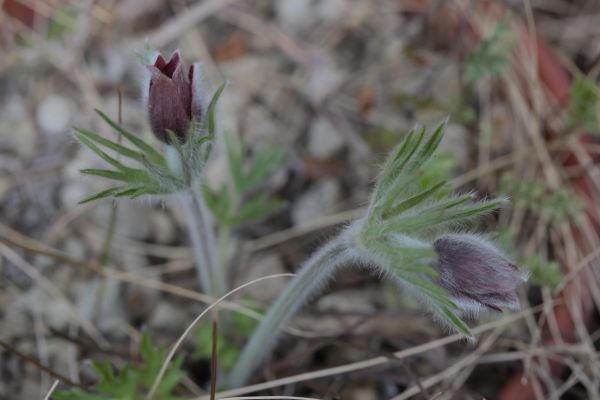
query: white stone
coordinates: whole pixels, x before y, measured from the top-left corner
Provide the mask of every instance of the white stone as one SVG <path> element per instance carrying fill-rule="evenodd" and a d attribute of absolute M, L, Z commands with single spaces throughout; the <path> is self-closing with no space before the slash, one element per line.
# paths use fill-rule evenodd
<path fill-rule="evenodd" d="M 163 212 L 153 212 L 150 216 L 151 226 L 152 232 L 156 242 L 164 244 L 171 243 L 175 240 L 177 233 L 177 229 L 172 219 L 168 217 L 168 215 Z"/>
<path fill-rule="evenodd" d="M 131 200 L 126 199 L 118 202 L 117 219 L 115 232 L 117 236 L 133 239 L 141 240 L 150 237 L 152 226 L 151 221 L 148 215 L 151 211 L 151 207 L 149 203 L 142 200 Z M 91 213 L 96 223 L 103 229 L 108 228 L 112 206 L 110 202 L 106 201 L 93 209 Z"/>
<path fill-rule="evenodd" d="M 62 206 L 66 209 L 72 209 L 79 206 L 79 202 L 91 194 L 84 185 L 77 183 L 70 183 L 63 186 L 60 192 L 60 198 Z"/>
<path fill-rule="evenodd" d="M 318 7 L 315 6 L 313 0 L 276 0 L 274 5 L 275 11 L 280 27 L 286 31 L 293 34 L 299 34 L 308 32 L 317 22 L 317 17 Z"/>
<path fill-rule="evenodd" d="M 332 57 L 328 54 L 321 51 L 312 51 L 312 57 L 311 64 L 308 70 L 307 81 L 305 85 L 305 92 L 314 104 L 319 104 L 326 98 L 335 92 L 345 80 L 344 77 L 346 74 L 342 69 L 338 67 Z"/>
<path fill-rule="evenodd" d="M 279 274 L 287 272 L 280 258 L 276 255 L 269 255 L 269 256 L 253 259 L 250 264 L 244 268 L 244 270 L 239 272 L 236 281 L 236 286 L 255 279 L 274 274 Z M 289 281 L 284 278 L 279 279 L 274 279 L 267 283 L 254 285 L 247 288 L 244 293 L 244 298 L 249 298 L 258 302 L 265 303 L 272 301 L 280 294 Z"/>
<path fill-rule="evenodd" d="M 59 95 L 52 95 L 47 97 L 42 101 L 37 110 L 36 115 L 37 122 L 41 130 L 49 134 L 55 135 L 58 134 L 66 134 L 68 131 L 72 116 L 72 107 L 70 102 L 65 98 Z"/>
<path fill-rule="evenodd" d="M 191 321 L 185 308 L 176 306 L 166 301 L 162 301 L 153 310 L 148 323 L 152 329 L 172 331 L 179 331 L 183 327 L 188 325 Z"/>
<path fill-rule="evenodd" d="M 317 302 L 317 310 L 324 312 L 347 313 L 372 313 L 377 310 L 372 301 L 374 293 L 370 293 L 363 290 L 346 290 L 339 292 L 330 294 L 323 297 Z"/>
<path fill-rule="evenodd" d="M 36 134 L 36 129 L 31 119 L 23 105 L 24 100 L 17 97 L 13 97 L 8 99 L 0 115 L 0 149 L 6 149 L 15 152 L 21 159 L 29 159 L 35 154 Z"/>
<path fill-rule="evenodd" d="M 247 145 L 254 146 L 254 144 L 271 140 L 277 136 L 278 130 L 277 126 L 274 123 L 271 115 L 262 106 L 254 105 L 247 108 L 245 121 L 244 138 Z"/>
<path fill-rule="evenodd" d="M 347 15 L 351 6 L 347 0 L 327 0 L 325 1 L 321 1 L 317 3 L 318 11 L 318 15 L 321 21 L 325 22 L 338 23 L 343 22 L 343 18 Z"/>
<path fill-rule="evenodd" d="M 432 94 L 436 102 L 449 109 L 452 109 L 461 95 L 461 84 L 460 67 L 458 63 L 445 60 L 442 67 L 433 79 Z"/>
<path fill-rule="evenodd" d="M 323 117 L 316 117 L 312 122 L 308 134 L 307 150 L 312 157 L 319 159 L 329 159 L 341 150 L 345 144 L 345 138 L 330 122 L 330 121 Z"/>
<path fill-rule="evenodd" d="M 292 218 L 294 225 L 302 225 L 333 213 L 339 197 L 340 187 L 339 183 L 333 178 L 322 179 L 307 191 L 296 201 L 292 210 Z"/>
<path fill-rule="evenodd" d="M 90 321 L 94 320 L 97 327 L 103 332 L 110 332 L 112 335 L 119 332 L 119 326 L 128 319 L 123 308 L 123 301 L 119 294 L 121 286 L 115 279 L 93 278 L 85 282 L 81 282 L 74 286 L 75 297 L 78 310 L 83 317 Z M 101 301 L 96 305 L 97 300 Z"/>
<path fill-rule="evenodd" d="M 451 153 L 456 159 L 457 163 L 461 170 L 466 170 L 469 166 L 469 157 L 468 134 L 467 130 L 463 125 L 455 124 L 448 124 L 444 135 L 440 144 L 439 151 Z"/>
<path fill-rule="evenodd" d="M 73 315 L 67 304 L 61 299 L 55 296 L 49 294 L 43 289 L 36 286 L 24 293 L 6 310 L 5 319 L 9 321 L 24 323 L 22 316 L 27 315 L 31 315 L 35 312 L 44 317 L 44 322 L 48 325 L 59 330 L 64 329 L 68 326 L 69 322 L 75 322 Z"/>

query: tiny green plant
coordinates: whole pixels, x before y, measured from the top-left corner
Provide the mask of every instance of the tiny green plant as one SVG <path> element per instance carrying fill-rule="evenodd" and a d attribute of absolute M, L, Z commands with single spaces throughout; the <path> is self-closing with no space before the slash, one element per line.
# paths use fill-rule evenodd
<path fill-rule="evenodd" d="M 591 133 L 600 134 L 599 114 L 600 112 L 599 107 L 600 94 L 597 85 L 589 79 L 581 76 L 577 76 L 571 85 L 570 96 L 571 101 L 569 105 L 567 122 L 569 126 L 577 127 L 581 127 Z"/>
<path fill-rule="evenodd" d="M 564 277 L 559 265 L 557 262 L 549 260 L 545 257 L 539 254 L 535 254 L 521 259 L 520 263 L 528 274 L 529 281 L 532 285 L 536 285 L 550 289 L 553 293 L 558 288 Z M 515 234 L 510 228 L 504 228 L 498 233 L 496 242 L 511 256 L 516 257 L 517 249 L 515 245 L 517 241 Z"/>
<path fill-rule="evenodd" d="M 269 195 L 258 190 L 281 165 L 285 158 L 285 150 L 277 146 L 269 146 L 259 150 L 247 166 L 245 154 L 245 144 L 241 139 L 232 134 L 226 134 L 225 141 L 228 165 L 229 181 L 219 189 L 213 191 L 205 185 L 205 196 L 207 204 L 215 216 L 220 226 L 231 227 L 265 217 L 279 209 L 283 204 L 281 200 L 269 197 Z"/>
<path fill-rule="evenodd" d="M 504 72 L 507 67 L 509 62 L 508 53 L 514 45 L 514 39 L 510 27 L 509 21 L 505 19 L 498 23 L 493 33 L 488 38 L 483 38 L 477 46 L 470 52 L 465 60 L 464 66 L 465 70 L 465 77 L 467 81 L 473 83 L 478 81 L 487 76 L 499 75 Z"/>
<path fill-rule="evenodd" d="M 563 275 L 560 269 L 559 264 L 553 261 L 549 261 L 539 255 L 535 255 L 530 257 L 524 261 L 524 268 L 528 270 L 530 274 L 530 281 L 534 284 L 547 288 L 554 292 L 560 284 L 563 279 Z"/>
<path fill-rule="evenodd" d="M 275 212 L 283 206 L 283 202 L 261 189 L 273 174 L 284 162 L 286 153 L 282 147 L 271 145 L 258 150 L 249 161 L 245 155 L 246 147 L 242 139 L 233 134 L 224 135 L 229 178 L 227 182 L 217 189 L 212 189 L 207 185 L 203 185 L 203 192 L 206 203 L 216 220 L 218 227 L 218 253 L 221 265 L 227 268 L 228 260 L 227 248 L 230 248 L 230 238 L 232 230 L 240 225 L 266 217 Z"/>
<path fill-rule="evenodd" d="M 54 40 L 59 39 L 66 34 L 74 33 L 76 31 L 77 23 L 77 17 L 81 10 L 76 5 L 68 4 L 63 5 L 59 5 L 53 12 L 47 28 L 47 38 L 50 40 Z"/>
<path fill-rule="evenodd" d="M 513 198 L 514 202 L 525 207 L 536 216 L 545 215 L 552 224 L 559 224 L 571 220 L 583 209 L 583 205 L 580 199 L 575 195 L 565 186 L 554 189 L 549 188 L 545 182 L 541 180 L 532 180 L 524 181 L 518 180 L 512 173 L 506 173 L 501 177 L 500 184 L 500 191 L 509 195 Z"/>
<path fill-rule="evenodd" d="M 110 361 L 94 362 L 93 367 L 99 381 L 94 387 L 94 393 L 89 393 L 79 389 L 70 391 L 58 391 L 54 393 L 52 398 L 58 400 L 142 400 L 154 382 L 159 372 L 166 354 L 166 349 L 162 347 L 157 347 L 153 345 L 148 334 L 143 334 L 139 349 L 141 363 L 129 363 L 116 372 Z M 174 390 L 185 377 L 185 373 L 180 369 L 184 358 L 178 357 L 170 365 L 155 393 L 155 400 L 178 400 L 183 398 L 173 395 Z"/>

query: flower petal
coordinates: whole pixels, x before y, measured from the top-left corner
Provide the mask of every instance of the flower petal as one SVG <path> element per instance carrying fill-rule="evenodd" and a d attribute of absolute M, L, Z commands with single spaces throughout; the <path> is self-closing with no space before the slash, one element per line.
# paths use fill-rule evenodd
<path fill-rule="evenodd" d="M 192 101 L 191 86 L 187 76 L 184 70 L 184 67 L 182 63 L 178 63 L 172 75 L 172 79 L 175 84 L 177 91 L 178 97 L 185 111 L 189 120 L 191 117 L 191 105 Z"/>
<path fill-rule="evenodd" d="M 150 123 L 153 131 L 158 138 L 164 142 L 169 143 L 169 138 L 166 131 L 168 129 L 173 131 L 180 139 L 184 139 L 187 132 L 187 128 L 189 123 L 189 118 L 179 97 L 176 85 L 172 80 L 164 75 L 155 67 L 149 67 L 152 74 L 149 91 L 149 97 L 148 102 Z"/>
<path fill-rule="evenodd" d="M 168 63 L 161 68 L 159 68 L 163 73 L 164 74 L 170 78 L 172 78 L 174 73 L 179 65 L 181 64 L 181 59 L 179 51 L 175 51 L 172 55 Z"/>
<path fill-rule="evenodd" d="M 167 64 L 166 60 L 159 54 L 157 57 L 155 63 L 154 61 L 154 66 L 160 70 L 162 71 L 165 67 Z"/>
<path fill-rule="evenodd" d="M 526 280 L 525 274 L 513 263 L 500 252 L 495 246 L 475 235 L 461 234 L 453 234 L 440 237 L 434 243 L 434 248 L 438 255 L 438 261 L 436 266 L 440 273 L 437 283 L 449 292 L 452 298 L 465 309 L 470 310 L 483 307 L 499 310 L 503 308 L 519 309 L 519 301 L 515 291 L 518 286 Z"/>

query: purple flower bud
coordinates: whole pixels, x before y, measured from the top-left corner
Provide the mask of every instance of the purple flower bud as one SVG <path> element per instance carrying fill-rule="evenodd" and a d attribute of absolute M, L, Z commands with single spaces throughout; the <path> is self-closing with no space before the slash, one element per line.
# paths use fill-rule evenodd
<path fill-rule="evenodd" d="M 527 275 L 499 251 L 495 246 L 475 235 L 465 234 L 449 234 L 438 238 L 434 243 L 434 248 L 438 255 L 438 261 L 436 266 L 440 274 L 437 283 L 448 291 L 451 298 L 463 312 L 476 312 L 486 308 L 499 311 L 503 308 L 514 309 L 520 309 L 519 300 L 515 291 L 518 286 L 527 280 Z"/>
<path fill-rule="evenodd" d="M 180 54 L 177 50 L 167 62 L 160 54 L 153 65 L 146 66 L 150 72 L 150 76 L 147 95 L 150 124 L 155 135 L 163 142 L 169 143 L 169 137 L 166 130 L 172 130 L 182 142 L 185 142 L 191 120 L 200 121 L 202 116 L 203 106 L 203 91 L 201 85 L 201 71 L 198 63 L 193 64 L 186 73 L 184 66 L 181 60 Z"/>

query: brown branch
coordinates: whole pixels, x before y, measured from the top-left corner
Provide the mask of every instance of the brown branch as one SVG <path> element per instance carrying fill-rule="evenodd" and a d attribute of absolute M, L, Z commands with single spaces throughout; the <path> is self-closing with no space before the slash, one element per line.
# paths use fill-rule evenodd
<path fill-rule="evenodd" d="M 217 356 L 218 358 L 217 349 L 217 343 L 218 339 L 217 334 L 218 330 L 217 329 L 217 320 L 213 318 L 212 325 L 212 340 L 211 363 L 211 384 L 210 399 L 215 400 L 216 396 L 217 374 Z"/>
<path fill-rule="evenodd" d="M 67 377 L 57 372 L 41 363 L 38 359 L 24 353 L 12 346 L 5 342 L 0 339 L 0 347 L 4 348 L 7 351 L 15 355 L 21 359 L 25 362 L 33 365 L 37 368 L 45 372 L 52 377 L 58 380 L 71 387 L 81 388 L 83 389 L 84 387 L 78 383 L 73 382 Z"/>

